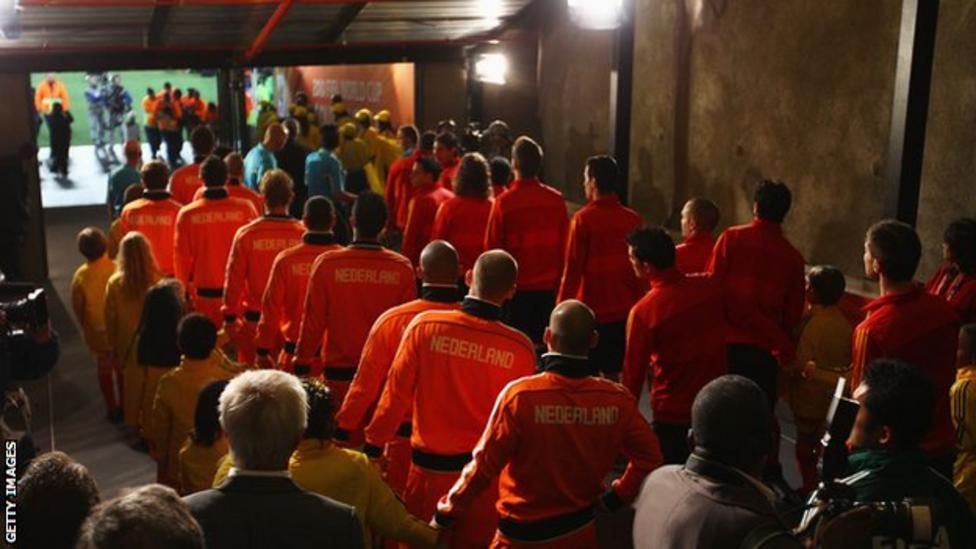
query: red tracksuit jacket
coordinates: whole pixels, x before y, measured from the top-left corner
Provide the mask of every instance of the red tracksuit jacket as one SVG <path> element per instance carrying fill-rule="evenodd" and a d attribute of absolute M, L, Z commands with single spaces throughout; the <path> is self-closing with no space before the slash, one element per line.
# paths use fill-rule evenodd
<path fill-rule="evenodd" d="M 475 262 L 484 250 L 485 234 L 489 215 L 493 203 L 492 199 L 483 199 L 461 196 L 457 196 L 442 203 L 437 211 L 431 235 L 431 241 L 440 239 L 450 242 L 456 249 L 458 253 L 460 266 L 463 273 L 472 268 Z"/>
<path fill-rule="evenodd" d="M 599 323 L 617 322 L 626 319 L 631 307 L 646 292 L 646 285 L 635 274 L 628 255 L 627 235 L 641 225 L 640 216 L 632 210 L 622 206 L 616 194 L 593 200 L 575 214 L 570 225 L 561 285 L 557 298 L 557 303 L 572 298 L 579 299 L 592 308 Z"/>
<path fill-rule="evenodd" d="M 504 249 L 514 256 L 519 265 L 518 286 L 519 290 L 557 290 L 562 273 L 568 226 L 567 210 L 561 193 L 535 179 L 514 181 L 506 192 L 496 199 L 490 214 L 484 246 L 486 250 L 497 248 Z"/>
<path fill-rule="evenodd" d="M 692 403 L 699 390 L 706 384 L 727 371 L 727 363 L 722 294 L 717 283 L 706 276 L 687 276 L 672 268 L 651 279 L 651 289 L 632 309 L 627 326 L 627 339 L 622 381 L 634 397 L 638 398 L 650 367 L 653 375 L 650 387 L 651 405 L 656 421 L 678 425 L 690 424 Z"/>
<path fill-rule="evenodd" d="M 940 298 L 929 294 L 919 287 L 910 292 L 883 296 L 869 303 L 865 308 L 868 316 L 855 328 L 852 349 L 851 391 L 858 386 L 868 363 L 877 358 L 893 358 L 905 361 L 921 369 L 932 379 L 936 389 L 935 411 L 931 428 L 921 445 L 924 450 L 935 456 L 953 450 L 955 437 L 950 411 L 949 391 L 955 379 L 955 363 L 958 338 L 958 319 L 950 306 Z"/>
<path fill-rule="evenodd" d="M 943 264 L 928 283 L 926 288 L 929 293 L 940 297 L 947 301 L 954 309 L 962 324 L 976 323 L 976 276 L 963 274 L 951 264 Z"/>
<path fill-rule="evenodd" d="M 407 221 L 404 232 L 401 252 L 415 265 L 419 265 L 419 260 L 422 250 L 431 240 L 431 233 L 438 208 L 441 204 L 454 197 L 454 193 L 447 189 L 432 185 L 414 189 L 414 193 L 411 199 Z"/>
<path fill-rule="evenodd" d="M 473 456 L 452 489 L 438 503 L 438 519 L 451 518 L 461 511 L 500 474 L 498 508 L 500 518 L 521 522 L 531 522 L 568 514 L 593 506 L 605 489 L 605 480 L 619 454 L 626 456 L 630 462 L 622 476 L 613 482 L 612 489 L 621 500 L 628 502 L 635 498 L 645 477 L 663 462 L 658 442 L 648 423 L 640 413 L 634 398 L 620 385 L 604 379 L 588 376 L 586 361 L 554 355 L 545 355 L 546 372 L 511 382 L 499 396 Z"/>
<path fill-rule="evenodd" d="M 716 239 L 710 232 L 697 232 L 689 236 L 680 244 L 676 245 L 676 266 L 678 270 L 686 274 L 690 274 L 704 272 L 707 270 L 709 261 L 712 255 Z"/>

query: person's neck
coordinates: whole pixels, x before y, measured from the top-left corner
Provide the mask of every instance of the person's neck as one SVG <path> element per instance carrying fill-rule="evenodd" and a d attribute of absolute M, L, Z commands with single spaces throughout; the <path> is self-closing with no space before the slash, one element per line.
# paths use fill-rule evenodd
<path fill-rule="evenodd" d="M 287 207 L 275 207 L 273 208 L 266 208 L 266 215 L 270 216 L 279 217 L 290 215 Z"/>
<path fill-rule="evenodd" d="M 367 237 L 361 234 L 358 230 L 354 229 L 353 232 L 353 241 L 361 243 L 370 243 L 379 244 L 379 236 Z"/>
<path fill-rule="evenodd" d="M 884 296 L 889 295 L 893 295 L 907 293 L 911 291 L 915 288 L 914 282 L 910 280 L 906 281 L 900 281 L 896 282 L 888 279 L 882 275 L 879 280 L 880 295 Z"/>
<path fill-rule="evenodd" d="M 138 169 L 140 161 L 139 159 L 135 159 L 127 161 L 127 165 L 135 169 Z"/>
<path fill-rule="evenodd" d="M 502 307 L 504 303 L 505 299 L 499 299 L 491 298 L 483 296 L 473 288 L 469 292 L 467 297 L 486 303 L 499 307 Z"/>

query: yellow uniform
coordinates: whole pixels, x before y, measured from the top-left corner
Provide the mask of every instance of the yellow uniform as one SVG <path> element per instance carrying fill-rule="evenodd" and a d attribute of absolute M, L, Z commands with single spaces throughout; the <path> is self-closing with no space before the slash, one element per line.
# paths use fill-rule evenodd
<path fill-rule="evenodd" d="M 105 309 L 106 333 L 116 359 L 122 367 L 123 377 L 123 385 L 122 404 L 124 420 L 129 427 L 140 429 L 140 421 L 143 385 L 145 377 L 143 368 L 139 367 L 137 360 L 137 335 L 145 299 L 145 292 L 133 294 L 122 287 L 122 273 L 116 273 L 109 280 L 106 288 Z M 151 282 L 150 286 L 158 280 L 157 275 Z"/>
<path fill-rule="evenodd" d="M 229 379 L 241 371 L 240 367 L 229 360 L 222 352 L 215 349 L 207 359 L 192 359 L 184 357 L 180 365 L 163 375 L 159 381 L 153 405 L 152 421 L 147 431 L 152 456 L 158 463 L 158 481 L 178 489 L 179 471 L 179 453 L 184 441 L 193 428 L 195 409 L 200 391 L 209 384 L 215 381 Z"/>
<path fill-rule="evenodd" d="M 339 159 L 347 172 L 359 170 L 363 169 L 370 160 L 371 156 L 369 148 L 365 141 L 357 137 L 352 139 L 343 139 L 335 154 Z"/>
<path fill-rule="evenodd" d="M 106 331 L 105 308 L 106 285 L 115 271 L 115 264 L 106 254 L 93 261 L 88 261 L 77 269 L 71 282 L 72 307 L 77 320 L 82 327 L 86 344 L 94 355 L 98 355 L 112 351 Z"/>
<path fill-rule="evenodd" d="M 289 464 L 289 470 L 293 479 L 300 487 L 354 507 L 364 530 L 364 547 L 369 548 L 372 534 L 400 541 L 414 547 L 435 547 L 438 534 L 424 522 L 410 515 L 402 503 L 363 453 L 341 448 L 328 441 L 313 439 L 303 439 L 293 454 Z M 217 486 L 225 479 L 232 465 L 232 459 L 230 455 L 223 457 L 212 485 Z"/>
<path fill-rule="evenodd" d="M 958 370 L 956 380 L 950 390 L 952 418 L 955 428 L 957 453 L 955 462 L 953 479 L 956 489 L 962 494 L 969 504 L 971 511 L 976 512 L 976 363 Z"/>
<path fill-rule="evenodd" d="M 210 447 L 194 442 L 188 436 L 179 452 L 179 473 L 180 495 L 187 495 L 210 488 L 217 471 L 218 464 L 223 457 L 228 454 L 229 449 L 226 437 L 219 437 Z"/>
<path fill-rule="evenodd" d="M 121 223 L 121 219 L 117 219 L 111 223 L 108 233 L 108 257 L 114 260 L 117 258 L 121 240 L 125 234 L 125 230 Z"/>
<path fill-rule="evenodd" d="M 838 378 L 846 374 L 850 366 L 852 331 L 851 325 L 838 307 L 813 305 L 800 322 L 796 364 L 801 369 L 809 362 L 815 362 L 816 368 L 808 371 L 806 379 L 797 375 L 789 381 L 789 401 L 795 417 L 798 431 L 805 433 L 816 433 L 824 420 Z"/>
<path fill-rule="evenodd" d="M 395 138 L 390 138 L 383 134 L 378 134 L 377 138 L 374 162 L 380 179 L 383 183 L 384 187 L 391 167 L 394 162 L 403 156 L 403 149 L 397 142 Z"/>

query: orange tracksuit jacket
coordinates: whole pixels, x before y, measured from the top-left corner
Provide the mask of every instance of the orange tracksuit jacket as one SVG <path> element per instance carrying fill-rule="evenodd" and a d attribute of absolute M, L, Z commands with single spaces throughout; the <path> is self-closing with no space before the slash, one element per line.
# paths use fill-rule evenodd
<path fill-rule="evenodd" d="M 612 492 L 606 494 L 604 500 L 611 505 L 631 501 L 635 498 L 646 475 L 664 462 L 658 442 L 648 423 L 638 410 L 637 402 L 622 385 L 590 375 L 586 359 L 551 353 L 543 357 L 544 372 L 510 383 L 499 396 L 472 458 L 450 491 L 440 499 L 436 519 L 444 525 L 465 512 L 469 504 L 500 475 L 497 508 L 500 518 L 499 529 L 510 538 L 518 538 L 516 527 L 520 524 L 562 518 L 568 530 L 521 541 L 539 541 L 565 533 L 592 521 L 592 508 L 605 489 L 605 480 L 620 453 L 630 461 L 623 475 L 612 483 Z M 569 515 L 579 514 L 579 523 L 566 524 Z"/>
<path fill-rule="evenodd" d="M 189 204 L 195 200 L 195 194 L 199 189 L 203 188 L 203 183 L 199 175 L 199 172 L 202 160 L 198 159 L 194 163 L 179 168 L 170 175 L 169 190 L 174 200 L 184 205 Z"/>
<path fill-rule="evenodd" d="M 239 180 L 235 179 L 228 179 L 227 183 L 225 187 L 231 197 L 244 199 L 252 203 L 259 215 L 265 213 L 264 199 L 261 195 L 247 187 L 240 184 Z M 203 194 L 206 189 L 203 187 L 198 188 L 193 196 L 193 200 L 197 200 L 203 197 Z"/>
<path fill-rule="evenodd" d="M 265 215 L 242 227 L 235 236 L 227 265 L 224 293 L 223 313 L 226 321 L 234 321 L 241 313 L 248 316 L 247 320 L 257 322 L 262 298 L 269 279 L 273 263 L 280 252 L 300 244 L 304 229 L 303 223 L 287 215 L 281 216 Z"/>
<path fill-rule="evenodd" d="M 278 216 L 266 215 L 241 228 L 235 237 L 228 262 L 224 287 L 224 300 L 222 310 L 225 322 L 235 322 L 242 313 L 245 321 L 235 339 L 238 350 L 238 361 L 247 364 L 254 363 L 256 348 L 255 340 L 256 324 L 260 319 L 261 300 L 269 278 L 273 262 L 279 253 L 300 243 L 304 228 L 301 222 L 289 216 Z"/>
<path fill-rule="evenodd" d="M 414 189 L 414 194 L 410 201 L 408 216 L 404 232 L 401 252 L 415 265 L 419 265 L 419 260 L 422 250 L 431 240 L 432 229 L 437 211 L 439 206 L 450 199 L 454 198 L 454 193 L 447 189 L 432 185 Z"/>
<path fill-rule="evenodd" d="M 146 237 L 151 246 L 159 268 L 164 275 L 171 276 L 175 274 L 174 246 L 176 221 L 181 205 L 170 198 L 170 193 L 163 191 L 146 191 L 143 197 L 125 205 L 120 215 L 120 223 L 123 234 L 133 231 L 138 231 Z"/>
<path fill-rule="evenodd" d="M 557 290 L 563 269 L 564 254 L 568 228 L 568 218 L 565 203 L 560 192 L 543 184 L 537 179 L 513 181 L 508 190 L 495 200 L 489 219 L 484 246 L 486 250 L 498 248 L 504 249 L 514 256 L 519 265 L 518 286 L 519 290 Z"/>
<path fill-rule="evenodd" d="M 406 258 L 375 243 L 355 242 L 347 248 L 326 253 L 319 257 L 313 266 L 307 290 L 295 360 L 296 373 L 304 374 L 321 347 L 326 380 L 341 382 L 333 385 L 338 391 L 336 401 L 341 403 L 349 382 L 353 379 L 368 332 L 377 318 L 389 308 L 414 299 L 416 295 L 415 277 L 410 263 Z"/>
<path fill-rule="evenodd" d="M 493 202 L 492 198 L 482 199 L 463 196 L 457 196 L 442 203 L 438 209 L 431 234 L 431 240 L 443 239 L 451 243 L 456 249 L 458 253 L 460 266 L 463 273 L 472 268 L 475 262 L 484 250 L 484 238 L 488 220 Z"/>
<path fill-rule="evenodd" d="M 267 354 L 277 347 L 283 337 L 286 354 L 293 355 L 299 332 L 302 312 L 312 266 L 316 259 L 325 252 L 341 249 L 332 234 L 316 233 L 305 233 L 300 244 L 279 253 L 272 266 L 267 286 L 262 297 L 261 316 L 257 328 L 256 344 L 258 354 Z"/>
<path fill-rule="evenodd" d="M 239 229 L 257 217 L 257 213 L 251 204 L 246 201 L 229 197 L 225 188 L 207 189 L 203 199 L 195 201 L 183 207 L 177 216 L 175 236 L 176 262 L 176 277 L 181 280 L 194 300 L 194 306 L 219 326 L 223 323 L 220 312 L 226 267 L 234 237 Z"/>
<path fill-rule="evenodd" d="M 572 298 L 579 299 L 592 308 L 599 323 L 619 322 L 626 319 L 630 309 L 646 291 L 646 286 L 635 274 L 628 256 L 627 235 L 641 225 L 640 216 L 632 210 L 623 206 L 615 194 L 594 199 L 575 214 L 570 225 L 565 257 L 565 266 L 556 303 Z"/>
<path fill-rule="evenodd" d="M 499 322 L 501 308 L 469 297 L 464 300 L 461 311 L 433 311 L 419 314 L 406 329 L 376 411 L 366 431 L 366 454 L 375 456 L 379 447 L 393 439 L 405 412 L 413 405 L 411 442 L 413 458 L 404 495 L 405 504 L 414 516 L 427 518 L 433 515 L 437 501 L 456 480 L 464 464 L 470 460 L 498 394 L 511 381 L 533 373 L 535 369 L 535 355 L 532 343 L 524 334 Z M 495 529 L 497 515 L 494 509 L 497 494 L 487 489 L 454 531 L 453 541 L 461 546 L 487 546 Z"/>

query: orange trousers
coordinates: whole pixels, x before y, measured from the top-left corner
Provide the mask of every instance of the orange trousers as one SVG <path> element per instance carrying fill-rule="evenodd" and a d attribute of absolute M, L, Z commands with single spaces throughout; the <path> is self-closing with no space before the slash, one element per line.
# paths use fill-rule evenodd
<path fill-rule="evenodd" d="M 221 312 L 222 298 L 210 298 L 197 295 L 193 299 L 192 305 L 196 311 L 208 317 L 220 331 L 224 323 L 223 316 Z"/>
<path fill-rule="evenodd" d="M 592 522 L 581 528 L 554 539 L 538 542 L 521 542 L 510 539 L 500 532 L 496 532 L 495 536 L 490 545 L 491 549 L 595 549 L 599 547 L 595 523 Z"/>
<path fill-rule="evenodd" d="M 404 496 L 411 463 L 411 447 L 409 438 L 397 436 L 396 438 L 387 444 L 385 449 L 386 467 L 386 481 L 396 494 L 402 499 Z"/>
<path fill-rule="evenodd" d="M 498 520 L 498 516 L 495 507 L 498 495 L 497 480 L 478 497 L 453 526 L 450 544 L 451 549 L 471 549 L 488 547 L 494 538 Z M 405 506 L 412 515 L 425 521 L 431 520 L 435 513 L 437 503 L 452 487 L 460 475 L 460 471 L 445 472 L 428 470 L 420 467 L 415 464 L 411 464 L 408 475 L 404 499 Z M 407 548 L 407 544 L 400 547 Z"/>

